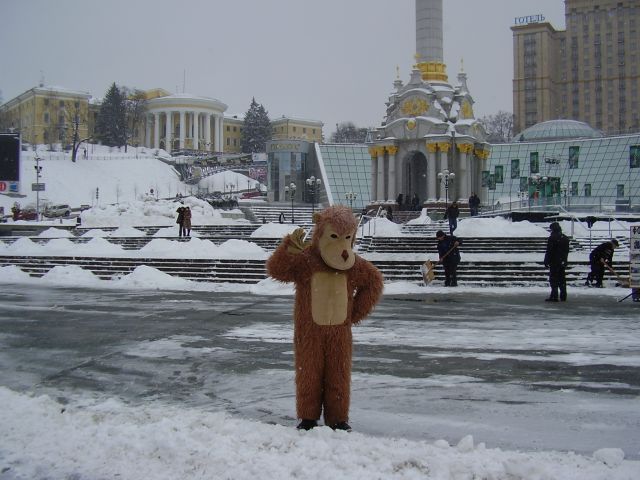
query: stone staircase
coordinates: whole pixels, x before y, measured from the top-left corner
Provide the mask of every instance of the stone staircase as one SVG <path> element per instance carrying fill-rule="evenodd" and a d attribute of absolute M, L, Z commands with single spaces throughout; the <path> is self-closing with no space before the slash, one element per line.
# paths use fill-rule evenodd
<path fill-rule="evenodd" d="M 15 265 L 33 276 L 41 276 L 57 265 L 76 265 L 92 272 L 100 278 L 109 279 L 130 273 L 138 266 L 147 265 L 174 276 L 196 281 L 243 283 L 256 283 L 267 277 L 263 260 L 158 258 L 132 258 L 81 256 L 34 256 L 0 255 L 0 266 Z M 478 237 L 463 239 L 461 263 L 459 267 L 459 285 L 484 285 L 507 286 L 547 285 L 548 272 L 542 263 L 547 238 L 542 237 Z M 357 244 L 359 254 L 366 258 L 370 253 L 374 264 L 382 271 L 387 281 L 404 281 L 422 285 L 419 258 L 437 257 L 435 231 L 446 228 L 445 222 L 434 222 L 427 225 L 403 225 L 401 237 L 364 236 L 359 238 Z M 269 251 L 275 250 L 281 238 L 250 237 L 260 225 L 251 224 L 205 225 L 193 227 L 199 238 L 219 244 L 230 239 L 240 239 L 252 242 Z M 567 271 L 568 284 L 581 285 L 586 277 L 588 270 L 589 239 L 575 238 L 571 242 L 572 251 L 581 253 L 582 261 L 571 262 Z M 154 236 L 162 226 L 141 226 L 136 228 L 146 233 L 142 237 L 104 237 L 107 241 L 120 245 L 126 250 L 138 250 L 152 240 L 160 238 L 181 242 L 189 242 L 188 238 Z M 495 254 L 518 254 L 535 254 L 536 260 L 496 260 L 466 261 L 465 254 Z M 623 277 L 628 275 L 629 267 L 628 260 L 628 239 L 620 238 L 621 248 L 616 251 L 615 268 Z M 83 226 L 72 231 L 76 236 L 68 238 L 75 243 L 87 242 L 91 238 L 79 236 L 91 229 Z M 310 220 L 304 227 L 310 230 L 311 209 L 296 211 L 296 220 Z M 257 219 L 262 214 L 277 218 L 281 210 L 273 206 L 262 210 L 258 208 Z M 443 284 L 441 266 L 437 264 L 435 285 Z M 25 236 L 4 236 L 0 241 L 9 244 Z M 30 236 L 33 241 L 44 245 L 52 239 Z M 603 239 L 592 239 L 591 246 L 597 245 Z M 104 231 L 114 231 L 116 227 L 104 227 Z M 389 254 L 382 260 L 379 254 Z"/>

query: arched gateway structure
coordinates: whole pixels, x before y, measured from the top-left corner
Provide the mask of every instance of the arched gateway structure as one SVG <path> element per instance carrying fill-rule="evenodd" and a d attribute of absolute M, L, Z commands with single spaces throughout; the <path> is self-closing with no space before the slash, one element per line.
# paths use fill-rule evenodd
<path fill-rule="evenodd" d="M 482 172 L 486 170 L 486 161 L 489 155 L 489 145 L 486 141 L 486 133 L 474 115 L 473 108 L 474 101 L 468 90 L 466 74 L 461 70 L 457 77 L 457 86 L 449 85 L 443 58 L 442 21 L 442 0 L 416 0 L 416 61 L 409 82 L 405 85 L 398 77 L 394 83 L 395 91 L 389 96 L 385 121 L 376 133 L 376 138 L 369 150 L 371 157 L 371 205 L 395 204 L 401 193 L 406 200 L 417 195 L 424 206 L 442 206 L 446 198 L 466 202 L 472 193 L 482 194 Z M 447 190 L 439 180 L 438 174 L 446 170 L 456 173 L 454 181 L 449 181 Z"/>

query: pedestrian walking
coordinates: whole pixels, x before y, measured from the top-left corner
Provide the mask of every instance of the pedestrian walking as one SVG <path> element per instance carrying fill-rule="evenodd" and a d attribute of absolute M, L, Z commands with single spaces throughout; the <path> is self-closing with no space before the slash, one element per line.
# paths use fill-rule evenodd
<path fill-rule="evenodd" d="M 570 243 L 568 237 L 562 233 L 561 226 L 556 222 L 550 223 L 550 235 L 548 239 L 545 253 L 544 262 L 545 267 L 549 269 L 549 281 L 551 292 L 549 296 L 545 301 L 554 302 L 567 300 L 566 277 L 566 269 L 568 262 L 568 255 L 570 247 Z"/>
<path fill-rule="evenodd" d="M 457 220 L 459 216 L 459 208 L 458 204 L 455 200 L 447 209 L 444 217 L 448 219 L 450 233 L 452 236 L 457 227 Z"/>
<path fill-rule="evenodd" d="M 477 216 L 479 212 L 480 203 L 481 203 L 479 198 L 475 192 L 474 191 L 470 197 L 469 196 L 468 202 L 471 216 Z"/>
<path fill-rule="evenodd" d="M 176 222 L 179 226 L 179 237 L 182 237 L 184 232 L 184 216 L 185 208 L 184 206 L 180 206 L 176 211 L 177 215 L 178 214 Z"/>
<path fill-rule="evenodd" d="M 437 244 L 437 248 L 439 256 L 439 262 L 443 265 L 445 276 L 445 286 L 452 287 L 457 287 L 457 268 L 460 261 L 460 255 L 458 247 L 462 244 L 461 240 L 452 235 L 446 235 L 442 230 L 438 230 L 436 234 Z"/>
<path fill-rule="evenodd" d="M 192 213 L 190 209 L 191 208 L 187 206 L 184 211 L 183 226 L 183 235 L 186 237 L 190 237 L 190 235 L 192 224 Z"/>
<path fill-rule="evenodd" d="M 591 251 L 589 258 L 591 270 L 587 278 L 585 285 L 590 286 L 594 281 L 594 286 L 601 289 L 604 285 L 602 284 L 605 270 L 605 267 L 612 268 L 614 250 L 620 245 L 616 239 L 612 239 L 609 241 L 604 242 Z"/>

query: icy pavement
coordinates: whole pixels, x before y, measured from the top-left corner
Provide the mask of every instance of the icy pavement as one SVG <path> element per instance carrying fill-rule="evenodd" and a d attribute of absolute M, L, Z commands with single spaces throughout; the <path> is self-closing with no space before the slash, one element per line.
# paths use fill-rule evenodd
<path fill-rule="evenodd" d="M 351 422 L 355 430 L 369 435 L 431 441 L 444 439 L 454 444 L 468 434 L 489 447 L 530 451 L 559 450 L 589 454 L 601 448 L 623 449 L 627 458 L 640 458 L 640 357 L 638 303 L 616 301 L 616 297 L 571 292 L 570 303 L 546 304 L 542 293 L 505 293 L 438 289 L 430 293 L 400 296 L 386 295 L 372 316 L 354 330 L 355 345 Z M 182 406 L 208 412 L 226 412 L 236 417 L 294 427 L 295 420 L 290 296 L 269 297 L 239 293 L 70 289 L 5 284 L 0 295 L 0 384 L 17 392 L 45 393 L 65 404 L 87 399 L 116 399 L 132 406 Z"/>

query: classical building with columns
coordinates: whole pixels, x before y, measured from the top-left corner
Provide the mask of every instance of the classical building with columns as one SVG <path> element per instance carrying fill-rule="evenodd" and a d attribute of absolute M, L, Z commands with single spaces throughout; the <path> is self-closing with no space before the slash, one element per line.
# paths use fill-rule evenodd
<path fill-rule="evenodd" d="M 405 202 L 417 195 L 422 205 L 431 206 L 443 203 L 447 200 L 459 200 L 466 203 L 472 192 L 482 196 L 482 172 L 486 171 L 489 148 L 483 127 L 475 118 L 473 110 L 474 101 L 467 87 L 467 76 L 461 68 L 455 87 L 449 84 L 443 59 L 442 20 L 442 0 L 416 0 L 416 62 L 409 81 L 405 86 L 398 76 L 394 84 L 395 90 L 388 99 L 386 117 L 381 127 L 377 129 L 375 141 L 369 148 L 371 159 L 371 205 L 395 203 L 402 198 Z M 446 171 L 454 173 L 446 184 L 440 181 L 438 174 Z"/>
<path fill-rule="evenodd" d="M 151 91 L 146 106 L 144 145 L 150 148 L 160 148 L 169 152 L 177 150 L 192 150 L 216 152 L 224 152 L 223 132 L 224 114 L 228 106 L 216 99 L 185 94 L 162 95 L 163 91 Z"/>

